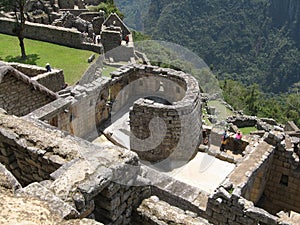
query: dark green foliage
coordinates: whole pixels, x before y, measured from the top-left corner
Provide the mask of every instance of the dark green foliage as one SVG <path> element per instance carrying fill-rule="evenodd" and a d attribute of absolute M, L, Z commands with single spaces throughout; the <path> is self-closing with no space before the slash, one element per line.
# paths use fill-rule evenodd
<path fill-rule="evenodd" d="M 124 22 L 132 28 L 132 29 L 140 31 L 144 31 L 144 24 L 145 18 L 148 14 L 148 10 L 151 0 L 115 0 L 115 3 L 120 10 L 121 8 L 121 11 L 126 13 L 126 17 L 124 18 Z"/>
<path fill-rule="evenodd" d="M 87 8 L 91 11 L 98 12 L 101 10 L 105 12 L 106 16 L 108 16 L 112 13 L 116 13 L 122 20 L 124 18 L 124 14 L 116 7 L 113 0 L 108 0 L 105 2 L 103 2 L 98 5 L 99 6 L 90 6 Z"/>
<path fill-rule="evenodd" d="M 133 30 L 132 32 L 133 38 L 134 41 L 137 42 L 142 41 L 149 40 L 152 38 L 148 35 L 146 35 L 141 32 Z"/>
<path fill-rule="evenodd" d="M 246 86 L 257 83 L 264 92 L 282 93 L 287 91 L 292 85 L 300 80 L 300 54 L 295 41 L 299 46 L 300 40 L 297 35 L 300 31 L 300 2 L 296 0 L 283 1 L 279 0 L 152 0 L 141 7 L 142 0 L 116 0 L 117 4 L 133 15 L 140 14 L 143 22 L 140 26 L 146 33 L 151 35 L 153 39 L 168 41 L 187 47 L 204 59 L 206 63 L 214 68 L 214 72 L 219 79 L 232 79 L 243 82 Z M 136 26 L 134 22 L 129 26 Z M 129 22 L 136 21 L 132 18 Z M 141 23 L 141 19 L 136 22 Z"/>
<path fill-rule="evenodd" d="M 279 123 L 284 123 L 288 121 L 294 121 L 300 128 L 300 90 L 296 86 L 292 93 L 269 96 L 258 89 L 258 85 L 256 84 L 247 87 L 236 81 L 230 80 L 226 80 L 222 82 L 221 87 L 223 90 L 224 99 L 237 110 L 243 110 L 245 114 L 251 115 L 255 115 L 259 117 L 267 117 L 276 119 Z"/>

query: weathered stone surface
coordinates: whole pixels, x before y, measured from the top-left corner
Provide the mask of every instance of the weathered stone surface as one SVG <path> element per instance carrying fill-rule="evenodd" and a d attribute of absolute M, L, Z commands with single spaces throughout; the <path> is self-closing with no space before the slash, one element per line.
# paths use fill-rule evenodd
<path fill-rule="evenodd" d="M 38 183 L 33 183 L 18 191 L 17 195 L 20 196 L 29 197 L 27 196 L 35 197 L 48 204 L 49 209 L 62 218 L 62 219 L 66 219 L 77 218 L 79 214 L 76 210 L 59 198 L 52 192 L 43 186 Z"/>
<path fill-rule="evenodd" d="M 257 219 L 262 222 L 269 225 L 276 225 L 278 217 L 274 216 L 270 214 L 266 211 L 262 209 L 251 207 L 247 209 L 246 214 L 248 216 L 254 219 Z"/>
<path fill-rule="evenodd" d="M 284 129 L 284 131 L 298 131 L 299 129 L 293 121 L 288 121 L 285 126 Z"/>
<path fill-rule="evenodd" d="M 159 201 L 154 197 L 150 197 L 152 198 L 145 199 L 139 207 L 137 211 L 139 217 L 137 220 L 146 225 L 151 224 L 177 224 L 200 225 L 206 225 L 210 224 L 208 221 L 202 218 L 198 217 L 194 214 L 192 215 L 176 207 L 172 206 L 167 203 L 163 201 Z"/>
<path fill-rule="evenodd" d="M 9 170 L 7 170 L 0 162 L 0 189 L 3 188 L 5 188 L 11 190 L 13 192 L 14 192 L 19 189 L 22 188 L 20 183 L 18 181 Z"/>

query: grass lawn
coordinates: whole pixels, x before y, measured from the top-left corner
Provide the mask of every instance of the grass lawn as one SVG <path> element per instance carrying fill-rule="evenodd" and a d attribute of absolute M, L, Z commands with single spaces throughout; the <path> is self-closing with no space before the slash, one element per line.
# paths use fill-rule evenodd
<path fill-rule="evenodd" d="M 241 130 L 242 134 L 246 135 L 251 133 L 253 131 L 257 131 L 257 128 L 255 127 L 245 127 L 241 128 L 238 128 Z"/>
<path fill-rule="evenodd" d="M 235 114 L 223 104 L 219 101 L 217 100 L 213 100 L 215 101 L 210 101 L 208 102 L 208 106 L 215 107 L 217 112 L 219 113 L 218 115 L 219 119 L 223 119 L 224 120 L 229 116 L 231 116 Z"/>
<path fill-rule="evenodd" d="M 29 39 L 25 39 L 25 47 L 28 58 L 24 61 L 20 59 L 21 52 L 20 51 L 19 42 L 17 37 L 8 35 L 0 34 L 0 60 L 8 62 L 17 62 L 35 65 L 39 66 L 44 67 L 46 63 L 50 63 L 51 67 L 54 68 L 63 69 L 65 77 L 65 80 L 70 86 L 78 81 L 89 66 L 90 65 L 87 61 L 93 52 L 89 51 L 76 49 L 58 45 Z"/>

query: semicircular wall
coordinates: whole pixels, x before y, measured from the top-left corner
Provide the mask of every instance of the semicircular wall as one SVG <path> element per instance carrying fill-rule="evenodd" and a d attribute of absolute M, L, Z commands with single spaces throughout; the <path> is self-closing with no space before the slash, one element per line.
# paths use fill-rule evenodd
<path fill-rule="evenodd" d="M 166 159 L 171 160 L 188 160 L 196 154 L 199 145 L 202 139 L 202 111 L 199 85 L 194 77 L 181 71 L 177 71 L 153 66 L 137 65 L 127 65 L 112 73 L 112 80 L 110 92 L 110 98 L 113 103 L 112 114 L 127 106 L 130 107 L 130 144 L 131 150 L 136 152 L 142 160 L 153 162 L 161 161 Z M 155 101 L 155 96 L 159 99 L 164 99 L 170 104 L 164 104 L 160 101 Z M 150 95 L 151 99 L 147 99 Z"/>

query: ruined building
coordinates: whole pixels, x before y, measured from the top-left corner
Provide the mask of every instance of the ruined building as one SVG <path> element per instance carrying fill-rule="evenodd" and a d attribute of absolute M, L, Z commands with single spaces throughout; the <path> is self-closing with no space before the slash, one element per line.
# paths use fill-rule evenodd
<path fill-rule="evenodd" d="M 262 120 L 255 118 L 231 118 L 231 123 L 240 126 L 250 123 L 260 124 L 260 131 L 243 138 L 243 143 L 237 150 L 232 137 L 225 152 L 221 152 L 213 146 L 218 144 L 219 134 L 215 129 L 210 132 L 210 145 L 203 145 L 202 113 L 204 105 L 197 81 L 191 76 L 183 72 L 146 65 L 129 64 L 111 73 L 111 78 L 100 77 L 90 82 L 85 82 L 62 90 L 64 82 L 61 71 L 53 70 L 54 76 L 43 68 L 18 64 L 1 63 L 0 68 L 0 160 L 0 187 L 1 205 L 0 220 L 2 225 L 13 221 L 29 220 L 23 214 L 30 212 L 32 220 L 49 224 L 231 224 L 299 224 L 300 195 L 298 191 L 300 185 L 299 142 L 300 133 L 296 126 L 287 126 L 285 131 L 280 129 L 270 120 Z"/>
<path fill-rule="evenodd" d="M 67 1 L 63 0 L 59 1 L 42 1 L 36 0 L 29 2 L 26 6 L 25 12 L 26 21 L 24 31 L 24 37 L 27 38 L 53 43 L 79 49 L 89 50 L 98 53 L 107 53 L 106 58 L 112 62 L 124 61 L 127 62 L 134 62 L 138 57 L 134 51 L 132 36 L 129 29 L 117 14 L 113 13 L 106 15 L 104 11 L 94 12 L 89 11 L 87 6 L 92 5 L 97 5 L 103 1 Z M 15 19 L 13 13 L 9 12 L 0 15 L 0 32 L 9 35 L 14 35 Z M 127 35 L 129 39 L 129 43 L 125 45 L 125 38 Z"/>
<path fill-rule="evenodd" d="M 274 120 L 243 116 L 236 116 L 227 118 L 232 133 L 241 127 L 254 126 L 259 130 L 249 135 L 245 135 L 240 143 L 230 136 L 225 152 L 218 149 L 223 131 L 203 125 L 203 113 L 207 109 L 204 94 L 200 90 L 198 82 L 190 75 L 180 71 L 133 63 L 138 53 L 134 51 L 130 31 L 115 13 L 105 19 L 102 13 L 88 13 L 85 4 L 97 4 L 102 1 L 32 1 L 32 22 L 26 23 L 25 36 L 31 38 L 98 52 L 105 51 L 107 60 L 113 63 L 117 61 L 133 62 L 112 72 L 110 78 L 101 76 L 101 69 L 97 68 L 97 63 L 92 65 L 77 85 L 65 88 L 63 70 L 53 69 L 50 73 L 43 68 L 15 63 L 0 62 L 0 190 L 1 203 L 0 224 L 32 223 L 41 224 L 175 224 L 256 225 L 299 224 L 300 218 L 300 162 L 300 130 L 291 122 L 282 129 Z M 12 34 L 13 21 L 8 18 L 0 18 L 1 33 Z M 92 42 L 92 34 L 101 35 L 101 44 Z M 129 45 L 122 43 L 126 35 L 130 36 Z M 48 25 L 54 21 L 57 26 Z"/>

